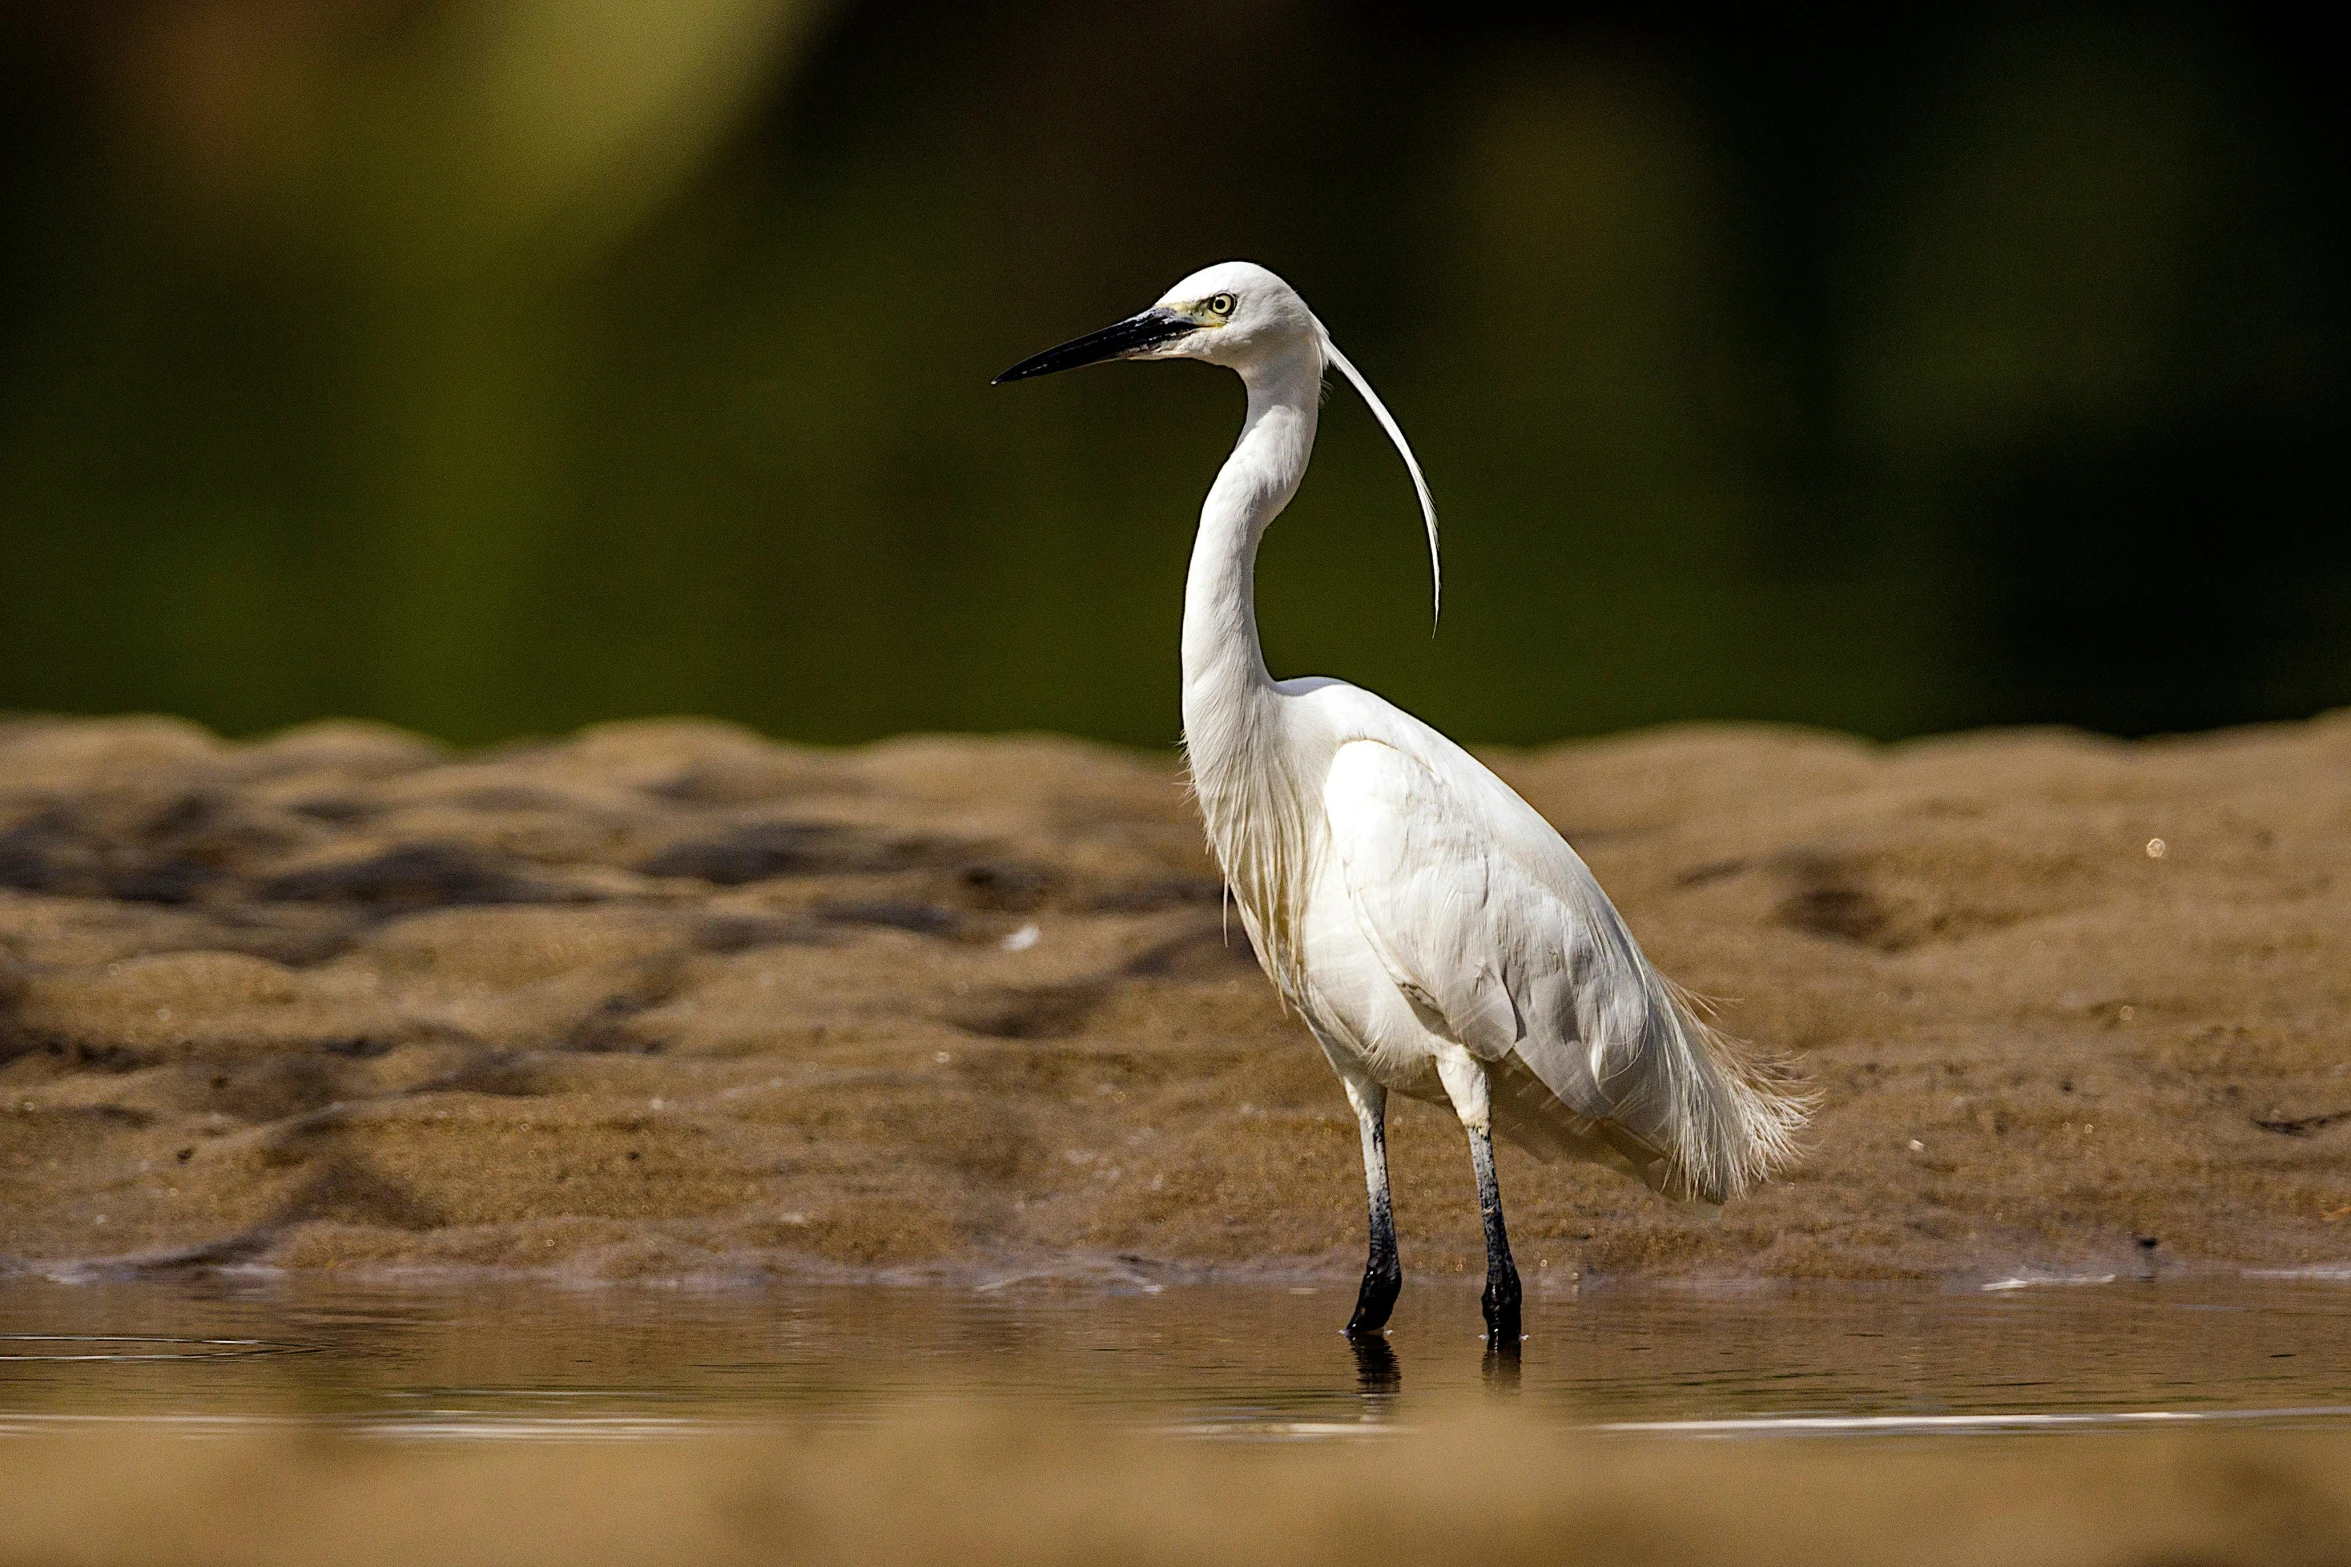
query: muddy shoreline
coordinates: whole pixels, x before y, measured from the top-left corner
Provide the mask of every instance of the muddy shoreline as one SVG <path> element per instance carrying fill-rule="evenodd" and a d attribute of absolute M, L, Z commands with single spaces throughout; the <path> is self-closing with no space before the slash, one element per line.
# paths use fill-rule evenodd
<path fill-rule="evenodd" d="M 638 723 L 468 755 L 370 725 L 327 724 L 235 745 L 173 720 L 21 720 L 0 725 L 0 1269 L 68 1275 L 231 1265 L 383 1273 L 487 1270 L 585 1280 L 1339 1277 L 1359 1265 L 1360 1181 L 1352 1119 L 1321 1057 L 1257 974 L 1223 908 L 1172 758 L 1045 738 L 910 738 L 843 752 L 781 746 L 715 723 Z M 1580 847 L 1666 972 L 1723 1002 L 1728 1027 L 1802 1057 L 1825 1099 L 1803 1167 L 1709 1223 L 1606 1173 L 1505 1154 L 1503 1184 L 1530 1285 L 1594 1278 L 1981 1279 L 2036 1273 L 2330 1269 L 2351 1263 L 2351 718 L 2130 745 L 2053 732 L 1996 732 L 1889 747 L 1759 726 L 1678 728 L 1491 758 Z M 1433 1110 L 1403 1106 L 1390 1134 L 1406 1268 L 1425 1275 L 1474 1267 L 1480 1246 L 1457 1131 Z"/>
<path fill-rule="evenodd" d="M 74 1437 L 0 1447 L 0 1481 L 17 1500 L 0 1563 L 973 1561 L 1170 1563 L 1241 1559 L 1349 1563 L 1370 1559 L 1644 1563 L 2338 1563 L 2351 1536 L 2351 1447 L 2334 1435 L 2131 1436 L 1999 1446 L 1951 1442 L 1869 1455 L 1859 1484 L 1852 1450 L 1838 1443 L 1664 1443 L 1578 1438 L 1493 1413 L 1467 1413 L 1393 1438 L 1312 1446 L 1159 1442 L 983 1408 L 903 1412 L 863 1432 L 704 1437 L 639 1443 L 373 1444 L 308 1435 Z"/>

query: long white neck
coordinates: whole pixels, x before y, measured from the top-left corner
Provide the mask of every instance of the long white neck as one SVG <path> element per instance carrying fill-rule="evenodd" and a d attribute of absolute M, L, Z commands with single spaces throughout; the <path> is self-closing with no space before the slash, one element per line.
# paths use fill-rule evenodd
<path fill-rule="evenodd" d="M 1242 371 L 1249 398 L 1245 427 L 1205 501 L 1188 575 L 1182 635 L 1183 711 L 1189 768 L 1212 848 L 1236 897 L 1258 955 L 1279 988 L 1295 1002 L 1305 994 L 1296 917 L 1310 841 L 1284 752 L 1278 699 L 1260 647 L 1253 597 L 1255 559 L 1264 531 L 1294 495 L 1308 465 L 1317 423 L 1322 362 L 1320 341 L 1301 341 L 1290 353 Z"/>
<path fill-rule="evenodd" d="M 1263 658 L 1254 605 L 1254 564 L 1264 530 L 1288 503 L 1304 476 L 1315 437 L 1323 363 L 1318 343 L 1304 340 L 1277 358 L 1241 371 L 1248 390 L 1248 414 L 1239 438 L 1204 502 L 1188 575 L 1182 633 L 1183 709 L 1187 739 L 1199 765 L 1202 746 L 1220 751 L 1219 732 L 1270 697 L 1272 682 Z"/>

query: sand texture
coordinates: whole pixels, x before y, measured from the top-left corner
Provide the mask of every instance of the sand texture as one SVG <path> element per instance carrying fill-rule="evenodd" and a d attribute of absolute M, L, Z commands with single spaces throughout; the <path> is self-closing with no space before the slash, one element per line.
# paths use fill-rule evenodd
<path fill-rule="evenodd" d="M 1050 739 L 911 738 L 844 752 L 783 747 L 714 723 L 638 723 L 471 755 L 366 725 L 327 724 L 240 746 L 166 719 L 0 725 L 0 1265 L 65 1274 L 231 1264 L 383 1271 L 489 1268 L 592 1278 L 1151 1276 L 1343 1271 L 1360 1264 L 1361 1188 L 1354 1126 L 1334 1078 L 1232 933 L 1173 759 Z M 1802 1168 L 1711 1222 L 1607 1172 L 1504 1155 L 1503 1192 L 1532 1289 L 1588 1276 L 1984 1277 L 2043 1272 L 2325 1267 L 2351 1262 L 2351 720 L 2128 745 L 2054 732 L 1989 733 L 1887 748 L 1789 729 L 1685 727 L 1492 759 L 1583 851 L 1661 967 L 1724 1005 L 1729 1028 L 1801 1056 L 1824 1099 Z M 1391 1128 L 1406 1269 L 1456 1272 L 1481 1255 L 1466 1156 L 1448 1117 L 1407 1104 Z"/>
<path fill-rule="evenodd" d="M 2351 1448 L 2340 1436 L 2111 1437 L 1992 1445 L 1951 1442 L 1870 1456 L 1864 1483 L 1841 1445 L 1601 1441 L 1486 1412 L 1373 1442 L 1302 1445 L 1181 1444 L 975 1411 L 903 1412 L 869 1429 L 637 1443 L 410 1446 L 285 1436 L 72 1438 L 0 1447 L 0 1487 L 12 1498 L 0 1567 L 321 1564 L 931 1563 L 1453 1562 L 1753 1567 L 1843 1564 L 2285 1567 L 2351 1561 Z"/>

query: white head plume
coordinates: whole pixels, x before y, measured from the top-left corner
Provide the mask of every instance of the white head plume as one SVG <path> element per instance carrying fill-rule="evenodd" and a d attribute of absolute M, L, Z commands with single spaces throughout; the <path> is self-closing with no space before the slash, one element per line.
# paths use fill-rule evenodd
<path fill-rule="evenodd" d="M 1432 631 L 1441 612 L 1441 573 L 1438 526 L 1431 493 L 1417 460 L 1397 422 L 1364 377 L 1340 351 L 1325 330 L 1322 335 L 1325 356 L 1358 391 L 1402 456 L 1411 476 L 1425 521 L 1432 566 Z"/>

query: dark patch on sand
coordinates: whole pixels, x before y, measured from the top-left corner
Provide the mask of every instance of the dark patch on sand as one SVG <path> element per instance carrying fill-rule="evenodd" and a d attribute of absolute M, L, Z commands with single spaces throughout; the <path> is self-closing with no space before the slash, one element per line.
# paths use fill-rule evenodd
<path fill-rule="evenodd" d="M 547 901 L 552 894 L 502 857 L 465 844 L 428 842 L 402 844 L 380 851 L 290 870 L 264 881 L 258 890 L 263 899 L 298 902 L 355 903 L 377 908 L 421 908 Z"/>
<path fill-rule="evenodd" d="M 693 878 L 727 888 L 776 879 L 878 874 L 935 864 L 958 853 L 955 846 L 835 825 L 784 820 L 765 820 L 742 823 L 715 835 L 677 841 L 643 862 L 639 869 L 648 876 Z"/>

